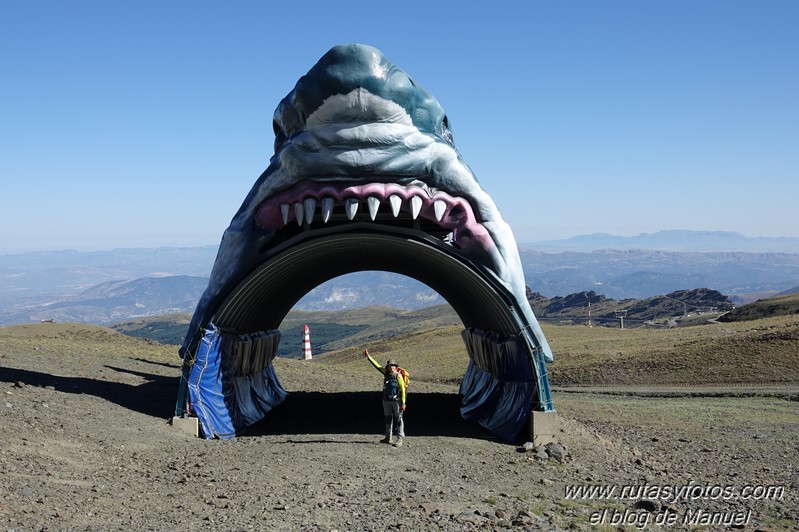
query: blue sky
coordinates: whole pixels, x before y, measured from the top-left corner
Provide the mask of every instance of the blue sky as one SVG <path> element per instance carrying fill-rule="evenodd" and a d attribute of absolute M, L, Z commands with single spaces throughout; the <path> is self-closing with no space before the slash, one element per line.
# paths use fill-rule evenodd
<path fill-rule="evenodd" d="M 0 210 L 0 254 L 43 249 L 91 250 L 130 247 L 215 245 L 272 154 L 271 116 L 278 102 L 332 45 L 357 41 L 375 46 L 438 98 L 448 114 L 457 148 L 495 201 L 521 243 L 599 232 L 626 235 L 669 229 L 728 230 L 751 236 L 799 236 L 799 31 L 799 1 L 494 1 L 473 6 L 430 2 L 269 2 L 39 1 L 0 2 L 0 174 L 5 202 Z"/>

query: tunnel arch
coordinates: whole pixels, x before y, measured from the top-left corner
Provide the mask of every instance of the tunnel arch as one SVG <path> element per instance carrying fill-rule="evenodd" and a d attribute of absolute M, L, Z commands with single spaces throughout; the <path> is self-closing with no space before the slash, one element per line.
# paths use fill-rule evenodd
<path fill-rule="evenodd" d="M 232 290 L 218 308 L 211 321 L 220 327 L 243 332 L 276 329 L 299 299 L 321 283 L 339 276 L 360 271 L 379 270 L 400 274 L 420 281 L 439 293 L 454 309 L 465 327 L 474 327 L 506 335 L 519 334 L 521 326 L 514 299 L 488 269 L 483 268 L 461 255 L 451 246 L 420 231 L 404 230 L 364 223 L 358 223 L 326 230 L 306 231 L 270 252 L 261 263 Z"/>
<path fill-rule="evenodd" d="M 209 406 L 199 417 L 203 418 L 203 433 L 208 437 L 230 437 L 259 420 L 287 396 L 270 361 L 276 354 L 281 335 L 278 328 L 294 305 L 309 291 L 328 280 L 354 272 L 373 270 L 386 271 L 413 278 L 434 290 L 448 302 L 463 324 L 464 353 L 469 356 L 469 364 L 459 390 L 462 418 L 474 421 L 507 440 L 515 439 L 533 409 L 542 403 L 542 393 L 548 393 L 547 376 L 539 371 L 543 364 L 536 359 L 534 341 L 516 299 L 490 269 L 472 260 L 445 239 L 418 229 L 365 222 L 311 228 L 307 223 L 304 229 L 275 246 L 263 249 L 254 267 L 237 282 L 215 308 L 198 347 L 184 361 L 184 375 L 188 393 L 194 405 Z M 179 395 L 176 415 L 182 412 L 183 398 Z M 256 358 L 261 364 L 251 365 Z"/>

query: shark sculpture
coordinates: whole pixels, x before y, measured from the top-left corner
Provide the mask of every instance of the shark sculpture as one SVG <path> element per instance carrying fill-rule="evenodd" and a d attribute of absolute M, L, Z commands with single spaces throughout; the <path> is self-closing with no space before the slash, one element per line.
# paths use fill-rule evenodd
<path fill-rule="evenodd" d="M 204 329 L 209 326 L 225 300 L 251 273 L 263 264 L 270 249 L 289 246 L 292 238 L 304 231 L 361 221 L 405 227 L 432 235 L 458 255 L 505 288 L 518 314 L 519 331 L 528 341 L 516 356 L 529 361 L 540 389 L 543 368 L 536 366 L 536 354 L 542 363 L 552 361 L 552 352 L 527 300 L 523 273 L 515 238 L 491 197 L 484 191 L 454 145 L 448 118 L 438 101 L 374 47 L 357 44 L 336 46 L 326 53 L 279 104 L 274 114 L 275 151 L 268 167 L 257 180 L 223 236 L 207 289 L 199 302 L 180 353 L 186 361 L 196 350 Z M 528 392 L 519 401 L 531 401 Z M 514 380 L 506 375 L 499 380 Z"/>

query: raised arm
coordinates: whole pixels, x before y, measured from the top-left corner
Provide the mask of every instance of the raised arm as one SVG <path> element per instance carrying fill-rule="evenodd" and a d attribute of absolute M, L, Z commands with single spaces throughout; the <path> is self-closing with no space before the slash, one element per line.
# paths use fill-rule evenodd
<path fill-rule="evenodd" d="M 374 367 L 383 374 L 387 373 L 386 372 L 386 368 L 381 365 L 372 357 L 369 354 L 367 349 L 363 350 L 363 354 Z"/>

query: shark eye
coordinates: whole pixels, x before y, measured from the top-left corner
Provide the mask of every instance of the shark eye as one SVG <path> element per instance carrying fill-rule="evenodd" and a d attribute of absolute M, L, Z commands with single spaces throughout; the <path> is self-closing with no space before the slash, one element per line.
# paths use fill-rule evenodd
<path fill-rule="evenodd" d="M 275 136 L 275 140 L 274 144 L 275 150 L 276 152 L 280 146 L 284 143 L 287 137 L 277 120 L 273 120 L 273 129 Z"/>
<path fill-rule="evenodd" d="M 442 120 L 442 130 L 441 134 L 450 144 L 454 144 L 453 142 L 453 138 L 448 119 L 449 118 L 445 115 Z"/>

